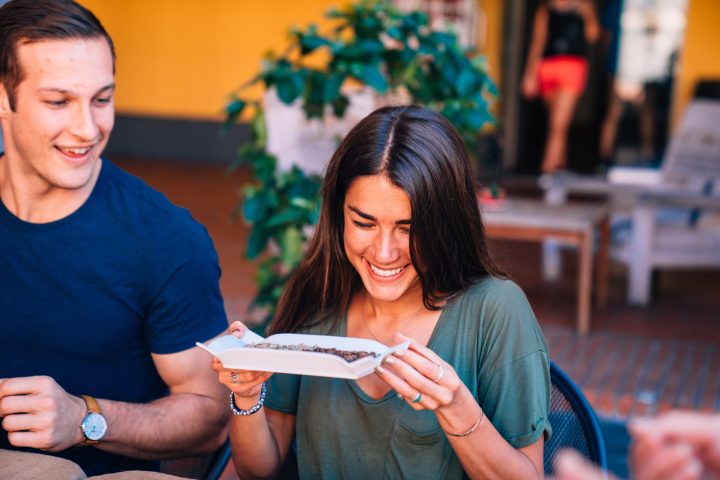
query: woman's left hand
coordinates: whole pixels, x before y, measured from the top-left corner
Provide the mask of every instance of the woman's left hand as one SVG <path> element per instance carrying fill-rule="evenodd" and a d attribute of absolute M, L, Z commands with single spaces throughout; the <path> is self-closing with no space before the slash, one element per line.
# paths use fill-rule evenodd
<path fill-rule="evenodd" d="M 385 358 L 382 366 L 376 369 L 376 374 L 385 381 L 415 410 L 440 410 L 448 406 L 454 401 L 462 383 L 453 368 L 430 349 L 412 340 L 407 351 L 399 351 Z M 400 343 L 410 339 L 399 332 L 394 339 Z"/>

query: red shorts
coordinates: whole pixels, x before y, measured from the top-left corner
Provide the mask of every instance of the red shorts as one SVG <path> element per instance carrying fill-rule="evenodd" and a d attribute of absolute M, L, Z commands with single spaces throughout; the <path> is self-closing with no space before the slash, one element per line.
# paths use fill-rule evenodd
<path fill-rule="evenodd" d="M 552 95 L 558 90 L 568 90 L 581 95 L 585 89 L 588 72 L 588 63 L 586 59 L 576 56 L 555 56 L 543 59 L 540 63 L 538 73 L 541 97 L 546 97 Z"/>

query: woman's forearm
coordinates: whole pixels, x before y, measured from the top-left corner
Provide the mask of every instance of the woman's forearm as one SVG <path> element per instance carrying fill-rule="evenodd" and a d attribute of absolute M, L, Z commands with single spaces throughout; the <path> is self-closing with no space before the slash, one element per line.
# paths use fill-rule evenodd
<path fill-rule="evenodd" d="M 233 416 L 230 426 L 230 439 L 232 447 L 232 457 L 233 463 L 238 473 L 241 478 L 255 479 L 274 478 L 282 467 L 287 450 L 283 454 L 264 409 L 255 414 L 246 416 Z"/>
<path fill-rule="evenodd" d="M 547 37 L 547 11 L 544 7 L 540 7 L 536 13 L 534 18 L 532 35 L 527 57 L 525 73 L 527 75 L 535 75 L 544 49 Z"/>
<path fill-rule="evenodd" d="M 525 479 L 542 478 L 543 474 L 542 455 L 542 445 L 540 445 L 540 456 L 533 461 L 526 452 L 514 448 L 501 436 L 484 413 L 467 388 L 463 387 L 464 391 L 459 392 L 457 401 L 445 408 L 436 411 L 437 417 L 466 473 L 471 478 Z M 452 436 L 471 431 L 481 414 L 483 418 L 476 429 L 466 436 Z M 537 451 L 538 445 L 529 446 Z"/>

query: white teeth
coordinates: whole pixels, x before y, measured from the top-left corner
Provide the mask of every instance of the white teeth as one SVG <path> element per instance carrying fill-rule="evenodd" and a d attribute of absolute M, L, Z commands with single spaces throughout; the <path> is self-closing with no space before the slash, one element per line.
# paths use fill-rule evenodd
<path fill-rule="evenodd" d="M 369 264 L 372 271 L 379 276 L 384 277 L 390 277 L 395 275 L 401 272 L 405 267 L 400 267 L 395 269 L 389 270 L 381 269 L 377 267 L 372 264 Z"/>
<path fill-rule="evenodd" d="M 78 155 L 83 155 L 90 151 L 90 147 L 79 148 L 65 147 L 59 147 L 61 150 L 70 153 Z"/>

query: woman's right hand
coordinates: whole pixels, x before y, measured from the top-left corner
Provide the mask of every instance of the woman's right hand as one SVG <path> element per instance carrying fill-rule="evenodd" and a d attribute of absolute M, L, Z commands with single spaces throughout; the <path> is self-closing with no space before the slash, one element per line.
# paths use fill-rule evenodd
<path fill-rule="evenodd" d="M 539 93 L 539 80 L 537 74 L 534 72 L 528 72 L 524 75 L 521 87 L 522 93 L 526 98 L 532 98 L 536 97 Z"/>
<path fill-rule="evenodd" d="M 273 374 L 270 372 L 250 371 L 246 370 L 230 369 L 225 368 L 217 358 L 213 357 L 212 367 L 218 374 L 218 381 L 233 391 L 235 398 L 235 402 L 239 408 L 249 408 L 256 404 L 260 394 L 262 384 Z M 242 322 L 237 321 L 231 324 L 229 328 L 231 334 L 241 339 L 247 328 Z"/>

